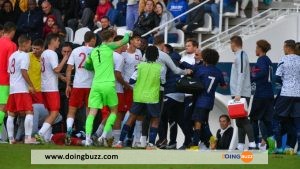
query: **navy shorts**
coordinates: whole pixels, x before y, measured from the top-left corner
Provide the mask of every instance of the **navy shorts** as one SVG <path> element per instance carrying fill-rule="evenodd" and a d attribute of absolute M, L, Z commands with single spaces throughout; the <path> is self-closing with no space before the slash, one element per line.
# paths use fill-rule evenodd
<path fill-rule="evenodd" d="M 165 115 L 166 113 L 169 118 L 170 119 L 175 120 L 181 113 L 183 116 L 184 108 L 184 104 L 183 102 L 179 102 L 173 99 L 168 97 L 164 97 L 163 108 L 163 112 Z"/>
<path fill-rule="evenodd" d="M 194 111 L 192 115 L 192 119 L 193 121 L 197 121 L 203 124 L 208 124 L 209 114 L 210 110 L 208 109 L 195 107 Z"/>
<path fill-rule="evenodd" d="M 276 116 L 281 117 L 290 117 L 294 118 L 296 117 L 300 117 L 300 97 L 295 97 L 279 96 L 276 101 L 275 106 L 275 112 Z"/>
<path fill-rule="evenodd" d="M 155 117 L 159 118 L 160 116 L 161 106 L 160 108 L 160 103 L 151 104 L 147 103 L 140 103 L 134 102 L 130 110 L 130 112 L 136 115 L 146 115 L 148 113 L 151 117 Z"/>
<path fill-rule="evenodd" d="M 251 120 L 256 120 L 254 121 L 261 120 L 272 121 L 274 109 L 274 98 L 254 98 L 253 101 L 251 110 L 250 115 L 249 114 Z"/>

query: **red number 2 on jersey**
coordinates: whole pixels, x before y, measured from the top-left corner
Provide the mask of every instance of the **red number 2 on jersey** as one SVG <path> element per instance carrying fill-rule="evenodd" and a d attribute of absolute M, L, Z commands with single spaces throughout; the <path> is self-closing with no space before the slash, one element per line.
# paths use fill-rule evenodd
<path fill-rule="evenodd" d="M 82 59 L 78 67 L 80 70 L 80 68 L 84 68 L 84 65 L 83 65 L 86 59 L 86 54 L 85 53 L 81 53 L 80 52 L 79 57 L 82 57 Z"/>
<path fill-rule="evenodd" d="M 10 74 L 14 74 L 15 72 L 15 59 L 12 59 L 12 61 L 10 67 Z"/>

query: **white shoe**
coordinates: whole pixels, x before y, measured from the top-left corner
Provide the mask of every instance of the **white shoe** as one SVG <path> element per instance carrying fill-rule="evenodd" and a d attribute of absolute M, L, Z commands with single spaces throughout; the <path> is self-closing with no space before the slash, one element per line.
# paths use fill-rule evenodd
<path fill-rule="evenodd" d="M 0 139 L 0 144 L 7 144 L 8 142 L 4 140 Z"/>
<path fill-rule="evenodd" d="M 253 11 L 252 13 L 252 17 L 253 17 L 260 14 L 259 13 L 258 11 Z"/>
<path fill-rule="evenodd" d="M 147 145 L 142 145 L 141 142 L 135 142 L 132 146 L 132 148 L 145 148 L 146 146 Z"/>
<path fill-rule="evenodd" d="M 240 17 L 242 18 L 246 18 L 246 14 L 245 14 L 244 10 L 240 10 Z"/>
<path fill-rule="evenodd" d="M 24 144 L 39 144 L 39 142 L 37 142 L 35 138 L 28 138 L 24 140 Z"/>
<path fill-rule="evenodd" d="M 220 29 L 216 27 L 216 29 L 215 27 L 211 33 L 215 35 L 216 34 L 218 34 L 220 30 L 218 30 Z"/>
<path fill-rule="evenodd" d="M 150 143 L 148 143 L 146 147 L 146 150 L 157 150 L 158 149 L 154 144 Z"/>
<path fill-rule="evenodd" d="M 91 146 L 93 142 L 91 139 L 86 139 L 84 143 L 85 146 Z"/>
<path fill-rule="evenodd" d="M 100 146 L 108 147 L 107 139 L 103 137 L 99 137 L 98 140 Z"/>
<path fill-rule="evenodd" d="M 16 144 L 16 143 L 15 139 L 10 139 L 9 142 L 9 144 Z"/>
<path fill-rule="evenodd" d="M 118 141 L 117 143 L 112 145 L 113 148 L 123 148 L 123 142 L 122 141 Z"/>

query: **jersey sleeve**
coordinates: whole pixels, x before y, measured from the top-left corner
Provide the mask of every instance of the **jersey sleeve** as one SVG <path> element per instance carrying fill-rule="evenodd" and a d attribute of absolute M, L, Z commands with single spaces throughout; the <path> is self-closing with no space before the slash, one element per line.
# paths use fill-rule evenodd
<path fill-rule="evenodd" d="M 58 65 L 58 57 L 56 53 L 54 51 L 53 56 L 48 57 L 49 59 L 50 64 L 52 69 L 55 69 Z"/>
<path fill-rule="evenodd" d="M 22 57 L 21 64 L 21 69 L 28 70 L 30 61 L 29 59 L 29 55 L 27 53 L 24 57 L 23 59 Z"/>
<path fill-rule="evenodd" d="M 123 57 L 119 57 L 114 55 L 114 67 L 115 71 L 117 71 L 122 72 L 124 65 L 125 61 L 124 63 L 124 58 Z"/>
<path fill-rule="evenodd" d="M 166 72 L 167 70 L 162 66 L 161 70 L 160 77 L 161 84 L 165 84 L 166 82 Z"/>
<path fill-rule="evenodd" d="M 283 70 L 283 66 L 284 62 L 282 57 L 278 63 L 276 72 L 276 76 L 281 76 L 279 77 L 283 76 L 284 68 Z"/>
<path fill-rule="evenodd" d="M 75 62 L 75 54 L 74 50 L 73 50 L 67 62 L 68 65 L 70 65 L 74 66 Z"/>

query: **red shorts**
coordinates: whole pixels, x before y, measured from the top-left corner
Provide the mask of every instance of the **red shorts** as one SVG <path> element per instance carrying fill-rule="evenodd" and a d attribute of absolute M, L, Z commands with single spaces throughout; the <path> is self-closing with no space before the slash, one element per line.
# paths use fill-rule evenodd
<path fill-rule="evenodd" d="M 42 92 L 44 103 L 45 107 L 51 112 L 52 111 L 59 111 L 60 107 L 60 96 L 59 92 Z"/>
<path fill-rule="evenodd" d="M 14 94 L 10 94 L 8 100 L 7 105 L 6 107 L 7 111 L 15 113 L 18 112 L 29 111 L 33 111 L 32 104 L 32 99 L 29 93 L 16 93 Z"/>
<path fill-rule="evenodd" d="M 30 94 L 32 98 L 32 103 L 35 104 L 44 104 L 43 99 L 43 97 L 42 92 L 37 92 L 34 94 Z"/>
<path fill-rule="evenodd" d="M 88 104 L 88 99 L 90 91 L 90 88 L 73 88 L 71 91 L 69 102 L 69 106 L 79 108 L 83 106 L 83 102 L 87 108 Z"/>
<path fill-rule="evenodd" d="M 118 97 L 118 112 L 126 112 L 125 104 L 125 100 L 124 93 L 117 93 Z"/>
<path fill-rule="evenodd" d="M 129 111 L 132 105 L 133 101 L 133 91 L 131 90 L 124 90 L 124 108 L 125 112 Z"/>

